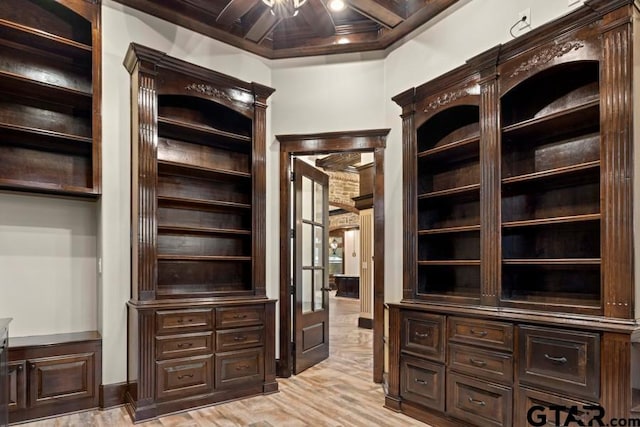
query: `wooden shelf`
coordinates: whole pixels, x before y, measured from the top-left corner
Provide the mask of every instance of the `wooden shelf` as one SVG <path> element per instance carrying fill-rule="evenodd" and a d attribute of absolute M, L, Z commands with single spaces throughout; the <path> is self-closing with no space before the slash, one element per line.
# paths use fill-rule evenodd
<path fill-rule="evenodd" d="M 601 219 L 601 214 L 597 213 L 595 214 L 588 214 L 568 216 L 537 219 L 505 222 L 502 225 L 503 228 L 510 228 L 525 227 L 540 226 L 561 224 L 581 222 L 597 221 Z"/>
<path fill-rule="evenodd" d="M 480 260 L 431 260 L 427 261 L 419 261 L 417 262 L 419 266 L 480 266 Z"/>
<path fill-rule="evenodd" d="M 464 195 L 475 192 L 478 192 L 478 197 L 479 195 L 480 184 L 472 184 L 468 185 L 454 188 L 436 191 L 427 193 L 419 194 L 418 197 L 419 200 L 436 198 L 441 197 L 459 196 Z"/>
<path fill-rule="evenodd" d="M 225 256 L 197 255 L 161 255 L 163 254 L 157 256 L 158 261 L 208 261 L 219 262 L 223 261 L 228 262 L 245 262 L 253 260 L 250 256 Z"/>
<path fill-rule="evenodd" d="M 53 138 L 66 141 L 80 143 L 91 144 L 93 140 L 91 137 L 87 137 L 65 133 L 42 129 L 0 122 L 0 129 L 5 130 L 20 132 L 33 135 L 46 137 L 47 138 Z"/>
<path fill-rule="evenodd" d="M 37 29 L 3 19 L 0 19 L 0 38 L 13 41 L 23 45 L 35 47 L 45 51 L 75 58 L 85 58 L 89 61 L 91 60 L 92 46 L 72 40 L 53 34 Z"/>
<path fill-rule="evenodd" d="M 480 231 L 480 225 L 470 225 L 468 226 L 461 226 L 440 228 L 436 228 L 425 230 L 418 230 L 418 235 L 431 235 L 453 233 L 458 233 L 469 232 Z"/>
<path fill-rule="evenodd" d="M 92 107 L 92 93 L 55 85 L 35 80 L 16 74 L 0 70 L 0 91 L 23 97 L 36 99 L 56 104 L 72 106 L 76 108 L 89 109 Z"/>
<path fill-rule="evenodd" d="M 159 135 L 175 139 L 216 146 L 222 144 L 231 144 L 235 145 L 237 151 L 250 151 L 251 137 L 235 133 L 225 131 L 207 126 L 190 123 L 166 117 L 158 117 Z M 235 147 L 226 145 L 224 147 L 231 150 Z"/>
<path fill-rule="evenodd" d="M 440 154 L 452 155 L 455 153 L 462 153 L 474 150 L 479 156 L 479 151 L 477 146 L 479 143 L 479 134 L 459 140 L 423 151 L 417 154 L 419 159 L 428 159 L 432 160 L 441 157 Z"/>
<path fill-rule="evenodd" d="M 178 197 L 158 196 L 158 203 L 166 207 L 188 208 L 223 211 L 236 210 L 242 211 L 251 209 L 251 205 L 242 203 L 223 201 L 215 201 L 198 199 L 182 198 Z"/>
<path fill-rule="evenodd" d="M 160 174 L 202 178 L 206 179 L 226 181 L 240 179 L 251 179 L 251 174 L 237 171 L 215 169 L 164 160 L 158 160 L 158 170 Z"/>
<path fill-rule="evenodd" d="M 575 107 L 566 109 L 552 114 L 534 118 L 506 126 L 502 129 L 503 135 L 510 138 L 544 136 L 554 136 L 563 135 L 569 133 L 576 133 L 587 129 L 596 128 L 599 124 L 599 100 L 596 99 Z"/>
<path fill-rule="evenodd" d="M 251 236 L 251 230 L 231 229 L 225 229 L 205 227 L 186 226 L 168 225 L 158 225 L 158 232 L 172 233 L 179 234 L 195 234 L 200 235 L 202 234 L 207 235 L 211 234 L 228 235 L 232 235 Z"/>
<path fill-rule="evenodd" d="M 252 296 L 254 291 L 246 290 L 244 283 L 222 285 L 222 289 L 210 289 L 192 290 L 189 288 L 183 289 L 169 288 L 160 283 L 156 291 L 156 295 L 161 298 L 181 298 L 190 297 L 199 298 L 213 296 L 219 297 L 232 296 Z M 237 290 L 233 288 L 237 286 Z"/>
<path fill-rule="evenodd" d="M 526 183 L 547 179 L 564 177 L 568 175 L 594 171 L 600 167 L 600 160 L 588 162 L 575 165 L 552 169 L 521 175 L 506 178 L 502 179 L 502 183 L 506 185 L 509 184 Z"/>
<path fill-rule="evenodd" d="M 91 188 L 44 182 L 35 182 L 12 179 L 4 179 L 0 178 L 0 189 L 8 189 L 20 191 L 49 194 L 54 194 L 66 196 L 95 198 L 100 194 Z"/>
<path fill-rule="evenodd" d="M 534 266 L 563 266 L 592 265 L 596 266 L 601 264 L 601 258 L 567 258 L 565 259 L 503 259 L 503 265 L 511 265 Z"/>

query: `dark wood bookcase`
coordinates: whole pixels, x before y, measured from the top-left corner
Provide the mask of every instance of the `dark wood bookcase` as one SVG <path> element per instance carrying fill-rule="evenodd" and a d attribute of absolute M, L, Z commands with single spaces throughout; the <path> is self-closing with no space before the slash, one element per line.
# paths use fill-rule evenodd
<path fill-rule="evenodd" d="M 0 131 L 3 136 L 0 146 L 0 188 L 4 189 L 76 196 L 95 197 L 101 193 L 101 60 L 100 2 L 84 0 L 23 0 L 0 2 Z"/>
<path fill-rule="evenodd" d="M 390 305 L 389 387 L 385 405 L 436 425 L 527 426 L 526 412 L 533 406 L 578 405 L 585 426 L 594 414 L 584 406 L 602 405 L 608 417 L 629 418 L 639 408 L 633 378 L 639 332 L 634 274 L 634 124 L 637 77 L 633 65 L 638 46 L 636 23 L 640 13 L 631 0 L 587 0 L 584 6 L 515 40 L 482 53 L 455 70 L 393 98 L 402 107 L 403 129 L 404 238 L 404 276 L 403 301 Z"/>
<path fill-rule="evenodd" d="M 132 295 L 129 303 L 130 365 L 127 396 L 128 408 L 134 420 L 149 419 L 162 414 L 246 396 L 276 391 L 275 372 L 275 301 L 266 299 L 265 274 L 265 207 L 266 101 L 274 89 L 254 83 L 249 83 L 176 59 L 156 50 L 132 43 L 125 59 L 125 66 L 131 75 L 132 133 Z"/>

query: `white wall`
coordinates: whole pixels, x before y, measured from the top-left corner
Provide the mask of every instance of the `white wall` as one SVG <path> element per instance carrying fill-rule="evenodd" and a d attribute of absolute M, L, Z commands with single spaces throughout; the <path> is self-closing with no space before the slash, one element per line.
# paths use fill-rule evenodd
<path fill-rule="evenodd" d="M 102 8 L 103 48 L 103 193 L 100 206 L 101 255 L 103 259 L 103 273 L 100 281 L 101 291 L 103 350 L 103 383 L 108 384 L 126 380 L 126 303 L 130 295 L 130 217 L 130 93 L 129 75 L 122 63 L 130 42 L 134 42 L 166 52 L 170 55 L 248 81 L 255 81 L 269 86 L 271 82 L 270 70 L 263 60 L 232 47 L 121 5 L 111 0 L 105 0 Z M 277 221 L 276 217 L 267 221 Z"/>
<path fill-rule="evenodd" d="M 0 193 L 0 317 L 12 317 L 13 321 L 10 327 L 11 336 L 25 336 L 91 330 L 96 330 L 98 321 L 97 306 L 96 257 L 97 240 L 96 233 L 96 202 L 7 193 Z"/>
<path fill-rule="evenodd" d="M 352 229 L 344 231 L 344 275 L 360 276 L 360 261 L 361 257 L 360 246 L 360 229 Z"/>

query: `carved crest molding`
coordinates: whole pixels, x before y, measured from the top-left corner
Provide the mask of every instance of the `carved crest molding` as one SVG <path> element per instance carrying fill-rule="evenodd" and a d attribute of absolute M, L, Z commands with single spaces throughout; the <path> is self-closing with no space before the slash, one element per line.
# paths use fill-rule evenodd
<path fill-rule="evenodd" d="M 186 90 L 193 91 L 201 94 L 219 99 L 226 100 L 232 102 L 236 101 L 230 96 L 225 92 L 219 89 L 207 84 L 195 83 L 191 83 L 185 87 Z"/>
<path fill-rule="evenodd" d="M 570 41 L 563 43 L 554 45 L 541 51 L 523 63 L 514 70 L 510 77 L 514 77 L 523 72 L 527 72 L 533 69 L 539 68 L 545 65 L 554 59 L 559 58 L 572 51 L 576 51 L 584 47 L 585 43 L 582 41 Z"/>

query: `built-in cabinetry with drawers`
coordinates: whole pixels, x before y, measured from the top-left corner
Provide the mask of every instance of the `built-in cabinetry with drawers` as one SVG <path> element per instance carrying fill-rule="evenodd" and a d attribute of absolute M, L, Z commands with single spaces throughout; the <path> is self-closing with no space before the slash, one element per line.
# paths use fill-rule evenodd
<path fill-rule="evenodd" d="M 636 368 L 638 331 L 634 262 L 634 188 L 637 164 L 634 159 L 636 75 L 634 68 L 638 11 L 634 2 L 593 0 L 571 13 L 506 44 L 484 52 L 457 69 L 393 98 L 403 108 L 404 226 L 404 289 L 402 302 L 390 305 L 390 371 L 386 406 L 438 425 L 528 426 L 527 413 L 534 407 L 536 419 L 563 423 L 568 415 L 588 421 L 603 407 L 605 419 L 631 417 L 640 384 Z"/>
<path fill-rule="evenodd" d="M 132 297 L 129 303 L 129 384 L 126 398 L 131 415 L 137 421 L 176 411 L 247 396 L 276 391 L 275 370 L 275 301 L 266 299 L 265 270 L 265 130 L 266 100 L 274 90 L 256 83 L 247 83 L 176 59 L 155 50 L 132 43 L 124 63 L 131 76 L 132 128 Z"/>

